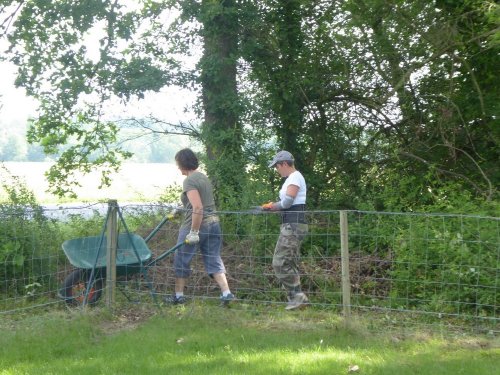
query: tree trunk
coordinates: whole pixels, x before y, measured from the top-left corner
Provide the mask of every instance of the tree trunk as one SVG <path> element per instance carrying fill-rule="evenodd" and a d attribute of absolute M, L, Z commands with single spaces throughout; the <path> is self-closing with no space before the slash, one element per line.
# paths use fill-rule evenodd
<path fill-rule="evenodd" d="M 228 198 L 236 196 L 242 190 L 245 166 L 242 155 L 243 138 L 241 124 L 239 120 L 240 109 L 237 90 L 238 24 L 236 1 L 232 0 L 223 0 L 219 2 L 204 0 L 202 6 L 201 21 L 203 25 L 203 32 L 204 52 L 200 62 L 204 121 L 202 129 L 202 137 L 207 153 L 207 172 L 213 183 L 218 206 L 222 208 L 238 204 L 230 202 Z"/>

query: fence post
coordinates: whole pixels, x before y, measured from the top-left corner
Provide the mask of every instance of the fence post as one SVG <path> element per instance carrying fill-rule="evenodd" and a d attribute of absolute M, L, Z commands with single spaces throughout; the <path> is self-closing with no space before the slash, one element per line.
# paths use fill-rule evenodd
<path fill-rule="evenodd" d="M 342 282 L 342 293 L 343 309 L 343 313 L 346 319 L 349 319 L 351 314 L 351 290 L 350 285 L 349 262 L 349 255 L 348 232 L 348 224 L 347 211 L 342 210 L 340 213 L 340 228 L 341 250 L 341 260 Z"/>
<path fill-rule="evenodd" d="M 116 200 L 109 200 L 108 203 L 107 228 L 107 235 L 106 270 L 106 304 L 108 308 L 112 308 L 115 302 L 116 288 L 116 259 L 118 235 L 117 217 L 118 215 L 118 205 Z"/>

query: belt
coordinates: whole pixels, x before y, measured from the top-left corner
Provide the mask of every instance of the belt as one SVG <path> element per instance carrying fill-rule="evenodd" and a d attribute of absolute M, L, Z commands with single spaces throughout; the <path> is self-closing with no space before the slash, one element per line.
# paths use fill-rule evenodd
<path fill-rule="evenodd" d="M 203 224 L 207 224 L 219 222 L 219 217 L 217 216 L 211 215 L 213 216 L 209 216 L 203 219 L 202 222 Z"/>

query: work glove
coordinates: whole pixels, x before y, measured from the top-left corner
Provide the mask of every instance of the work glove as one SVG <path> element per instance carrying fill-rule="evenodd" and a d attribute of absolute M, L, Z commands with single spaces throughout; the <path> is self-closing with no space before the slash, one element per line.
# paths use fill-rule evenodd
<path fill-rule="evenodd" d="M 261 208 L 264 210 L 272 210 L 273 206 L 273 202 L 268 202 L 270 203 L 266 203 L 262 205 L 261 204 Z"/>
<path fill-rule="evenodd" d="M 189 234 L 186 237 L 185 242 L 188 244 L 195 244 L 199 242 L 199 231 L 191 230 Z"/>

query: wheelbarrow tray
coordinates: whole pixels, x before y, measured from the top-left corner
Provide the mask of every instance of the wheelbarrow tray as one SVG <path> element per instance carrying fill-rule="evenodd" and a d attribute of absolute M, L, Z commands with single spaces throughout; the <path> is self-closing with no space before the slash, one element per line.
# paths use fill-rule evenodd
<path fill-rule="evenodd" d="M 62 245 L 63 250 L 71 264 L 75 267 L 83 269 L 91 269 L 95 267 L 101 269 L 106 267 L 107 245 L 107 240 L 106 236 L 92 236 L 73 239 L 65 241 Z M 148 262 L 151 258 L 152 254 L 143 238 L 136 234 L 130 234 L 124 233 L 118 235 L 117 251 L 116 258 L 116 265 L 120 272 L 126 269 L 137 272 L 141 269 L 138 266 L 142 263 Z"/>

